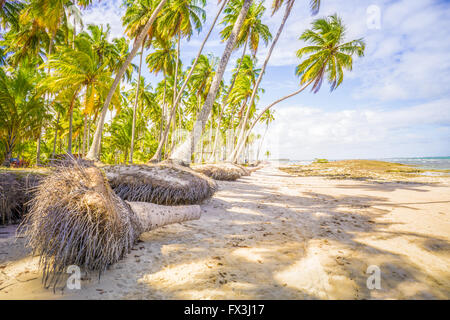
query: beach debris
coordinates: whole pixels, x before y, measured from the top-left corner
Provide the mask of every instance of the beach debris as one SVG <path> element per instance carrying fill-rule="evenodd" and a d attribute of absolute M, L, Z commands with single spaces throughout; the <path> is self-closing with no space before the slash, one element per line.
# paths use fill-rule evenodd
<path fill-rule="evenodd" d="M 57 167 L 51 174 L 42 179 L 30 204 L 30 210 L 21 225 L 18 232 L 27 238 L 27 246 L 31 247 L 34 255 L 40 255 L 40 265 L 43 271 L 43 282 L 45 287 L 56 287 L 64 275 L 68 266 L 75 265 L 88 271 L 90 270 L 102 272 L 109 266 L 123 258 L 132 248 L 142 233 L 168 224 L 186 221 L 200 218 L 201 211 L 198 205 L 190 206 L 166 207 L 153 204 L 126 202 L 116 195 L 109 185 L 104 173 L 98 168 L 94 166 L 87 166 L 74 162 L 72 166 Z"/>
<path fill-rule="evenodd" d="M 175 163 L 165 162 L 166 163 L 135 165 L 117 165 L 104 167 L 108 181 L 116 194 L 124 200 L 131 201 L 147 202 L 164 205 L 198 204 L 212 196 L 217 188 L 216 182 L 210 178 L 187 167 Z"/>

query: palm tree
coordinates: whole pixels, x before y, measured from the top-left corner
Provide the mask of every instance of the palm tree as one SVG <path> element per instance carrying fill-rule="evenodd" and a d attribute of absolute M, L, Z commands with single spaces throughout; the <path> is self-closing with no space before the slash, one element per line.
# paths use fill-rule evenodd
<path fill-rule="evenodd" d="M 272 14 L 279 10 L 283 3 L 286 3 L 286 7 L 284 15 L 282 21 L 275 37 L 267 54 L 264 62 L 262 68 L 262 70 L 254 87 L 252 95 L 250 99 L 249 105 L 252 105 L 256 97 L 257 91 L 272 53 L 273 50 L 280 36 L 286 22 L 291 12 L 293 6 L 296 0 L 274 0 L 273 5 L 273 9 Z M 236 147 L 232 152 L 231 159 L 235 162 L 237 158 L 237 154 L 241 152 L 245 141 L 244 136 L 245 130 L 242 130 L 239 135 L 238 141 Z M 310 0 L 311 11 L 313 15 L 317 14 L 319 10 L 321 1 L 319 0 Z M 250 112 L 248 108 L 244 118 L 243 124 L 243 128 L 245 129 L 249 120 Z"/>
<path fill-rule="evenodd" d="M 166 109 L 167 87 L 167 77 L 173 75 L 174 73 L 176 61 L 176 51 L 174 47 L 173 42 L 166 40 L 161 39 L 154 42 L 155 51 L 148 55 L 146 59 L 146 62 L 149 68 L 149 71 L 156 75 L 162 72 L 163 76 L 164 88 L 162 102 L 162 114 L 160 128 L 160 136 L 159 140 L 161 141 L 162 137 L 162 131 L 165 125 Z"/>
<path fill-rule="evenodd" d="M 100 115 L 98 119 L 97 126 L 92 144 L 87 156 L 87 159 L 98 160 L 100 152 L 100 148 L 101 138 L 103 130 L 104 122 L 109 105 L 118 86 L 129 65 L 139 49 L 147 35 L 150 28 L 153 24 L 156 18 L 163 7 L 166 4 L 167 0 L 160 0 L 159 4 L 154 10 L 151 16 L 140 32 L 136 38 L 132 49 L 127 58 L 118 71 L 104 102 L 102 110 Z"/>
<path fill-rule="evenodd" d="M 164 132 L 162 139 L 156 153 L 153 157 L 152 160 L 156 157 L 159 161 L 161 156 L 162 147 L 166 142 L 170 128 L 170 124 L 173 119 L 174 122 L 173 127 L 175 127 L 175 121 L 174 116 L 176 113 L 179 99 L 177 99 L 178 77 L 180 54 L 180 45 L 181 37 L 184 36 L 189 40 L 195 30 L 199 33 L 206 18 L 206 14 L 203 8 L 206 4 L 206 0 L 172 0 L 169 4 L 167 9 L 159 21 L 159 25 L 163 37 L 170 39 L 175 36 L 177 37 L 177 51 L 174 80 L 172 107 L 168 121 L 168 125 Z"/>
<path fill-rule="evenodd" d="M 94 104 L 95 98 L 103 95 L 107 87 L 111 82 L 111 74 L 107 66 L 109 59 L 100 64 L 104 57 L 99 55 L 98 51 L 87 38 L 81 35 L 75 40 L 75 49 L 64 47 L 60 49 L 58 54 L 52 55 L 49 59 L 43 66 L 52 69 L 53 73 L 49 77 L 43 81 L 43 87 L 62 98 L 69 97 L 69 106 L 68 110 L 69 118 L 69 140 L 67 152 L 72 153 L 72 117 L 74 105 L 78 94 L 84 89 L 85 91 L 85 110 L 92 110 Z"/>
<path fill-rule="evenodd" d="M 239 15 L 236 21 L 223 53 L 218 67 L 209 91 L 199 115 L 196 120 L 190 135 L 190 139 L 177 150 L 176 149 L 173 156 L 190 163 L 192 151 L 192 146 L 194 146 L 199 139 L 205 126 L 210 113 L 219 90 L 225 70 L 232 52 L 236 44 L 237 38 L 251 4 L 252 4 L 252 0 L 245 0 Z"/>
<path fill-rule="evenodd" d="M 130 3 L 128 3 L 127 10 L 123 18 L 123 23 L 126 28 L 127 35 L 131 38 L 135 38 L 139 33 L 151 15 L 156 4 L 154 0 L 140 0 Z M 138 79 L 140 79 L 141 75 L 144 48 L 148 43 L 150 44 L 156 33 L 157 28 L 155 27 L 158 25 L 157 20 L 149 29 L 146 36 L 143 41 L 141 46 L 140 59 L 138 71 Z M 131 139 L 130 157 L 129 162 L 133 164 L 134 143 L 136 116 L 136 111 L 138 103 L 138 99 L 140 86 L 138 86 L 136 93 L 133 110 L 133 119 Z"/>
<path fill-rule="evenodd" d="M 304 31 L 299 39 L 312 44 L 312 45 L 304 47 L 297 51 L 297 58 L 304 59 L 296 68 L 296 73 L 300 78 L 301 87 L 294 92 L 273 102 L 263 109 L 247 131 L 246 136 L 248 136 L 250 132 L 256 124 L 268 110 L 278 103 L 298 94 L 313 83 L 312 90 L 316 94 L 320 89 L 325 77 L 329 83 L 332 92 L 342 83 L 344 75 L 344 69 L 351 71 L 353 63 L 353 55 L 360 57 L 364 56 L 365 42 L 361 39 L 353 40 L 348 42 L 344 42 L 345 28 L 341 20 L 336 14 L 328 17 L 315 20 L 312 25 L 312 28 Z"/>
<path fill-rule="evenodd" d="M 269 125 L 274 119 L 273 110 L 272 112 L 269 108 L 263 115 L 260 120 L 266 124 L 265 130 L 263 136 L 262 136 L 258 147 L 257 152 L 256 160 L 258 161 L 260 152 L 263 142 L 268 130 L 269 126 Z"/>
<path fill-rule="evenodd" d="M 217 143 L 219 135 L 221 121 L 225 107 L 228 102 L 229 96 L 233 89 L 238 74 L 245 56 L 248 43 L 250 43 L 250 48 L 253 55 L 255 57 L 259 46 L 261 37 L 266 46 L 272 38 L 272 36 L 267 25 L 262 23 L 261 19 L 265 11 L 265 8 L 261 2 L 257 4 L 253 3 L 250 7 L 239 34 L 236 47 L 238 48 L 244 46 L 241 58 L 235 75 L 232 79 L 228 92 L 224 97 L 222 102 L 220 115 L 219 116 L 214 141 L 213 145 L 212 158 L 216 153 Z M 243 0 L 233 0 L 225 11 L 226 15 L 222 21 L 228 25 L 221 31 L 222 39 L 228 39 L 232 29 L 243 3 Z"/>
<path fill-rule="evenodd" d="M 17 144 L 23 140 L 36 137 L 43 121 L 48 119 L 48 116 L 42 93 L 36 90 L 36 86 L 41 77 L 33 65 L 23 65 L 8 76 L 0 67 L 0 144 L 5 149 L 3 165 L 9 165 L 9 160 Z"/>
<path fill-rule="evenodd" d="M 228 0 L 222 0 L 218 0 L 218 4 L 222 1 L 222 5 L 219 9 L 212 23 L 210 28 L 203 41 L 199 48 L 197 55 L 192 64 L 189 72 L 186 77 L 177 94 L 174 101 L 174 106 L 177 106 L 183 94 L 185 88 L 188 84 L 197 63 L 202 53 L 204 47 L 223 9 L 228 2 Z M 156 151 L 150 161 L 157 161 L 161 160 L 161 155 L 163 147 L 167 138 L 170 127 L 167 127 L 164 133 L 161 137 Z M 171 111 L 170 120 L 175 112 Z"/>

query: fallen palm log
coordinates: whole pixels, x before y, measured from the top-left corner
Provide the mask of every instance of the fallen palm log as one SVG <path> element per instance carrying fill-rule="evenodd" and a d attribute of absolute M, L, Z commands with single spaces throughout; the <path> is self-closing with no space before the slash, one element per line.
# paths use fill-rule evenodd
<path fill-rule="evenodd" d="M 102 272 L 110 265 L 124 257 L 129 251 L 142 233 L 167 224 L 185 221 L 199 218 L 201 213 L 200 206 L 167 207 L 144 203 L 127 203 L 115 194 L 109 185 L 102 171 L 95 166 L 85 167 L 76 163 L 70 167 L 59 167 L 50 175 L 42 179 L 31 202 L 30 210 L 19 229 L 19 233 L 27 237 L 27 245 L 32 248 L 33 253 L 40 256 L 40 265 L 43 270 L 43 282 L 46 287 L 53 285 L 54 289 L 69 265 L 75 265 L 85 269 Z"/>
<path fill-rule="evenodd" d="M 33 191 L 39 182 L 42 176 L 41 175 L 17 171 L 19 172 L 8 172 L 0 173 L 0 225 L 5 224 L 17 223 L 22 220 L 23 215 L 27 212 L 28 208 L 27 203 L 31 200 Z"/>
<path fill-rule="evenodd" d="M 244 170 L 241 168 L 229 163 L 221 163 L 219 164 L 212 164 L 196 165 L 192 167 L 194 171 L 196 171 L 214 179 L 217 180 L 234 181 L 244 175 Z"/>
<path fill-rule="evenodd" d="M 212 196 L 217 188 L 217 184 L 213 180 L 202 174 L 198 173 L 187 167 L 179 165 L 167 163 L 162 163 L 158 164 L 134 165 L 119 165 L 104 167 L 108 181 L 116 194 L 124 200 L 131 201 L 147 202 L 164 205 L 197 204 Z"/>

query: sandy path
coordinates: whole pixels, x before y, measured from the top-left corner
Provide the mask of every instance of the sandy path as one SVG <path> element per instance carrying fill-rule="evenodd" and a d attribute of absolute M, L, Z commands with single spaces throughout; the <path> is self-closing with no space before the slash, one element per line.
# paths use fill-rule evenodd
<path fill-rule="evenodd" d="M 66 290 L 57 294 L 41 287 L 36 258 L 28 256 L 21 239 L 15 242 L 0 230 L 0 298 L 102 299 L 359 299 L 450 298 L 450 182 L 437 184 L 375 183 L 351 180 L 329 180 L 318 177 L 292 177 L 272 167 L 267 167 L 235 182 L 220 182 L 220 189 L 213 198 L 203 205 L 203 215 L 200 220 L 166 227 L 143 235 L 131 254 L 102 275 L 100 282 L 95 275 L 82 281 L 82 290 Z M 369 290 L 366 285 L 368 265 L 377 265 L 381 271 L 381 290 Z"/>

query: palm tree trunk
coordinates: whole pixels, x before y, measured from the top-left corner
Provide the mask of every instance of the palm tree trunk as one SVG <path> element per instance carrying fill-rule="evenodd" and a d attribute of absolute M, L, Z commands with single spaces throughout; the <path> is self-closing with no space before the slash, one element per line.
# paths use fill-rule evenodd
<path fill-rule="evenodd" d="M 227 104 L 229 96 L 234 87 L 235 81 L 240 71 L 244 57 L 245 57 L 248 40 L 244 43 L 244 47 L 240 62 L 237 69 L 235 76 L 234 76 L 231 84 L 226 96 L 225 97 L 222 103 L 222 104 L 215 134 L 214 138 L 214 142 L 211 156 L 210 161 L 217 161 L 217 157 L 215 156 L 216 152 L 218 138 L 220 134 L 220 126 L 223 115 L 224 109 Z"/>
<path fill-rule="evenodd" d="M 135 56 L 138 50 L 141 46 L 147 34 L 149 29 L 152 25 L 158 14 L 164 5 L 168 0 L 161 0 L 159 4 L 155 9 L 152 14 L 150 18 L 138 36 L 135 41 L 132 49 L 126 60 L 118 72 L 107 96 L 102 109 L 101 114 L 98 120 L 97 126 L 92 144 L 87 156 L 87 159 L 94 160 L 99 160 L 101 138 L 102 134 L 106 115 L 109 105 L 112 99 L 114 93 L 125 72 L 132 60 Z"/>
<path fill-rule="evenodd" d="M 135 100 L 133 108 L 132 130 L 131 138 L 130 155 L 129 163 L 132 164 L 133 162 L 134 143 L 136 122 L 136 114 L 140 88 L 141 72 L 142 67 L 143 53 L 144 50 L 145 38 L 142 44 L 140 60 L 138 73 L 137 86 L 136 91 Z"/>
<path fill-rule="evenodd" d="M 298 90 L 275 101 L 270 104 L 262 110 L 246 132 L 245 137 L 245 139 L 247 139 L 251 131 L 266 111 L 273 107 L 275 105 L 283 101 L 300 93 L 310 85 L 315 79 L 312 79 Z"/>
<path fill-rule="evenodd" d="M 73 96 L 71 102 L 70 108 L 69 111 L 69 126 L 68 145 L 67 152 L 70 156 L 72 153 L 72 144 L 73 118 L 73 112 L 75 99 L 78 92 L 76 92 Z"/>
<path fill-rule="evenodd" d="M 163 131 L 165 123 L 166 109 L 165 103 L 166 97 L 166 75 L 165 70 L 163 70 L 164 80 L 164 84 L 163 101 L 162 108 L 161 121 L 160 130 L 159 143 L 162 139 Z"/>
<path fill-rule="evenodd" d="M 292 8 L 295 2 L 295 0 L 286 4 L 286 9 L 281 24 L 268 52 L 261 70 L 253 90 L 244 119 L 243 125 L 243 129 L 246 127 L 249 119 L 250 111 L 256 97 L 257 91 L 263 76 L 265 72 L 266 67 L 277 42 L 281 34 L 285 24 L 290 14 Z M 232 161 L 235 162 L 244 145 L 244 134 L 245 130 L 241 130 L 236 147 L 231 156 Z"/>
<path fill-rule="evenodd" d="M 83 134 L 82 151 L 82 157 L 84 158 L 86 154 L 87 138 L 87 114 L 84 114 L 84 120 L 83 127 L 84 129 Z"/>
<path fill-rule="evenodd" d="M 57 112 L 57 116 L 55 132 L 53 146 L 52 154 L 52 158 L 54 158 L 56 150 L 57 137 L 58 131 L 58 127 L 60 119 L 60 114 L 61 113 Z"/>
<path fill-rule="evenodd" d="M 221 7 L 216 15 L 214 20 L 211 26 L 200 47 L 197 55 L 187 76 L 183 84 L 180 89 L 175 101 L 174 105 L 175 106 L 179 103 L 182 94 L 192 74 L 205 45 L 217 21 L 217 20 L 226 4 L 229 0 L 224 0 Z M 166 127 L 162 138 L 159 143 L 157 150 L 149 162 L 156 161 L 161 161 L 161 156 L 162 150 L 168 135 L 169 129 L 170 128 Z M 174 114 L 174 106 L 171 110 L 169 124 Z"/>
<path fill-rule="evenodd" d="M 39 166 L 40 164 L 40 153 L 41 145 L 42 129 L 42 125 L 39 129 L 39 134 L 37 142 L 37 146 L 36 161 L 36 165 Z"/>
<path fill-rule="evenodd" d="M 174 157 L 184 161 L 190 162 L 193 147 L 200 137 L 201 136 L 207 120 L 209 116 L 218 92 L 222 78 L 232 52 L 235 46 L 238 34 L 241 28 L 251 4 L 252 4 L 252 0 L 244 0 L 244 2 L 238 17 L 233 27 L 233 29 L 228 40 L 220 62 L 204 104 L 195 123 L 189 139 L 177 150 L 174 153 Z"/>

